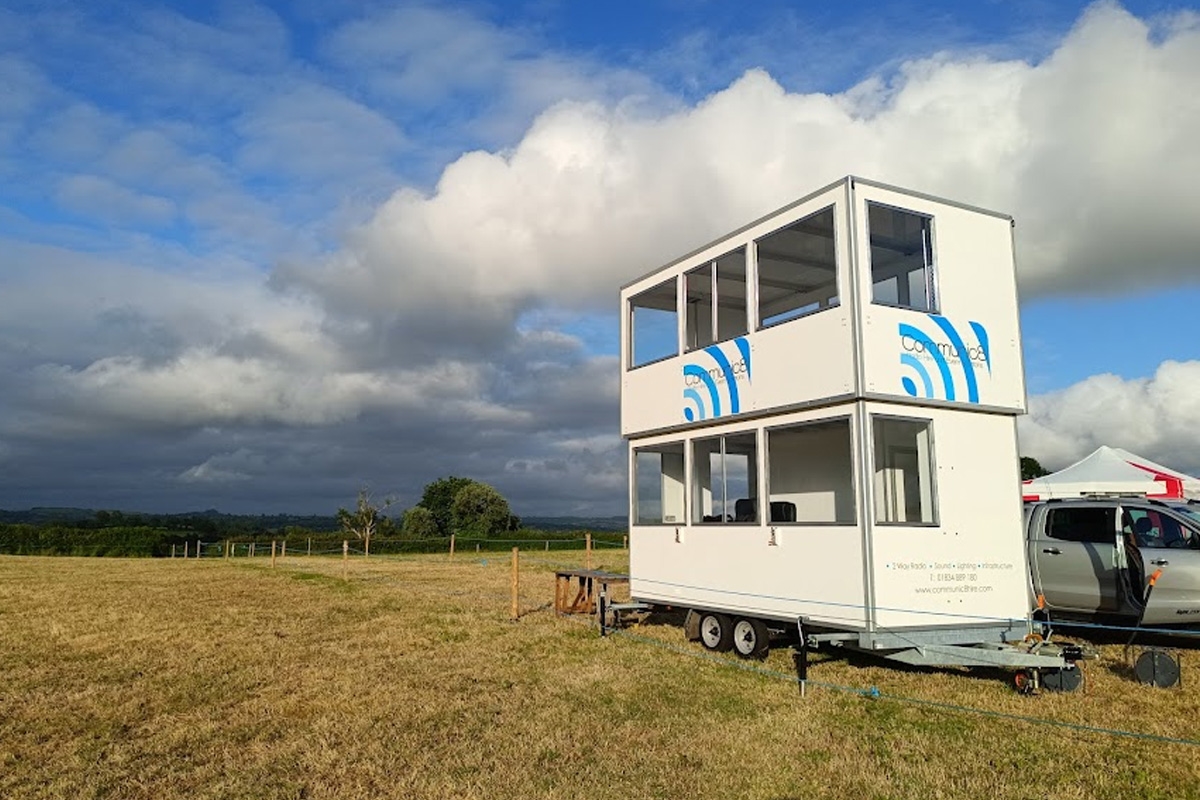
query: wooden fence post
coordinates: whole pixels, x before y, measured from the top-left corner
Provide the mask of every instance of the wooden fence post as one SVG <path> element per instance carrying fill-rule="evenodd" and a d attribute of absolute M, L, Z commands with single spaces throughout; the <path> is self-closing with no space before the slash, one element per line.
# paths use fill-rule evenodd
<path fill-rule="evenodd" d="M 343 545 L 343 580 L 347 580 L 348 552 L 349 549 L 348 544 L 348 540 L 344 540 Z"/>
<path fill-rule="evenodd" d="M 226 560 L 230 558 L 231 550 L 231 542 L 227 539 L 224 543 L 224 557 Z"/>
<path fill-rule="evenodd" d="M 455 545 L 456 541 L 455 534 L 452 533 L 450 537 L 449 549 L 449 553 L 450 557 L 453 557 L 455 552 Z"/>
<path fill-rule="evenodd" d="M 173 560 L 176 556 L 176 545 L 172 543 L 171 548 L 171 557 Z"/>
<path fill-rule="evenodd" d="M 480 551 L 480 545 L 478 542 L 476 545 L 476 553 L 478 554 Z"/>
<path fill-rule="evenodd" d="M 189 551 L 190 553 L 189 547 L 190 543 L 185 539 L 183 558 L 186 560 L 189 556 Z"/>
<path fill-rule="evenodd" d="M 287 543 L 286 539 L 281 542 L 281 547 L 280 558 L 286 558 L 286 551 Z"/>
<path fill-rule="evenodd" d="M 511 600 L 511 616 L 514 621 L 519 619 L 519 548 L 514 546 L 512 550 Z"/>
<path fill-rule="evenodd" d="M 277 543 L 276 540 L 272 540 L 271 557 L 270 567 L 274 570 L 276 563 L 276 547 Z"/>
<path fill-rule="evenodd" d="M 251 542 L 249 546 L 249 557 L 253 557 L 255 554 L 255 542 Z"/>
<path fill-rule="evenodd" d="M 545 551 L 548 552 L 549 550 L 549 540 L 546 540 L 545 543 Z"/>
<path fill-rule="evenodd" d="M 307 555 L 311 557 L 311 549 L 312 547 L 311 538 L 310 536 L 307 540 Z"/>
<path fill-rule="evenodd" d="M 586 550 L 585 563 L 585 567 L 588 571 L 592 569 L 592 538 L 590 533 L 585 534 L 585 546 Z"/>
<path fill-rule="evenodd" d="M 202 542 L 198 538 L 196 548 L 196 554 L 195 556 L 198 560 L 201 556 L 201 549 Z"/>
<path fill-rule="evenodd" d="M 623 549 L 628 549 L 628 535 L 624 535 L 626 536 L 623 536 L 623 546 L 622 544 Z"/>

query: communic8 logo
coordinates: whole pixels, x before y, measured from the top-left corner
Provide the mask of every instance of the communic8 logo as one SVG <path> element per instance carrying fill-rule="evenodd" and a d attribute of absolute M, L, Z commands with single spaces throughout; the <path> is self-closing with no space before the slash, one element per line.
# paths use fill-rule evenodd
<path fill-rule="evenodd" d="M 979 383 L 983 369 L 990 377 L 991 365 L 989 338 L 985 325 L 972 321 L 967 322 L 969 333 L 960 330 L 946 318 L 938 315 L 929 315 L 921 319 L 928 319 L 937 329 L 931 332 L 924 330 L 916 324 L 905 322 L 899 323 L 900 350 L 900 363 L 910 373 L 901 376 L 901 387 L 909 396 L 952 401 L 961 400 L 972 403 L 979 403 Z M 931 363 L 935 369 L 937 377 L 927 368 Z M 960 395 L 960 388 L 965 390 L 965 398 Z"/>
<path fill-rule="evenodd" d="M 748 340 L 744 337 L 738 337 L 730 342 L 719 345 L 712 345 L 694 354 L 682 367 L 684 408 L 683 413 L 685 420 L 690 422 L 740 413 L 742 409 L 743 392 L 751 382 L 751 352 Z M 727 353 L 725 348 L 730 348 L 733 352 Z"/>

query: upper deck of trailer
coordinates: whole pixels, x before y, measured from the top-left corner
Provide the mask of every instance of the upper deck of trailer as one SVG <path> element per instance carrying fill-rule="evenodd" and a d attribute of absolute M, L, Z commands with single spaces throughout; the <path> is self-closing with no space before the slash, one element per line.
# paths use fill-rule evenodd
<path fill-rule="evenodd" d="M 1025 405 L 1010 218 L 1004 215 L 848 176 L 622 287 L 622 434 L 633 436 L 860 398 L 956 407 L 965 410 L 1020 414 Z"/>

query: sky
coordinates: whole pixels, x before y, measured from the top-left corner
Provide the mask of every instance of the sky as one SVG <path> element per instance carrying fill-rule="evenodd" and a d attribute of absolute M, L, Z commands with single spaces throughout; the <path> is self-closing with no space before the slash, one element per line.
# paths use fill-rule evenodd
<path fill-rule="evenodd" d="M 1018 422 L 1021 452 L 1057 469 L 1107 443 L 1200 474 L 1200 359 L 1195 328 L 1200 299 L 1200 147 L 1200 9 L 1195 2 L 1072 3 L 1049 0 L 844 4 L 696 0 L 472 2 L 96 3 L 10 0 L 0 7 L 0 508 L 68 506 L 161 512 L 332 513 L 365 486 L 408 507 L 430 480 L 452 473 L 492 483 L 525 515 L 614 515 L 626 512 L 626 448 L 618 434 L 617 287 L 846 174 L 853 174 L 1009 213 L 1014 217 L 1030 414 Z"/>

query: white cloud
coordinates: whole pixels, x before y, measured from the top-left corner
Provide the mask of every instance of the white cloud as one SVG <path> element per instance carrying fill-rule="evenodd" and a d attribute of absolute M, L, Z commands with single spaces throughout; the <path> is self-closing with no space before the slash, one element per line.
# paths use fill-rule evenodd
<path fill-rule="evenodd" d="M 245 141 L 236 160 L 245 169 L 257 174 L 271 175 L 274 180 L 292 176 L 308 179 L 352 178 L 375 183 L 392 177 L 389 159 L 407 144 L 403 133 L 386 117 L 330 88 L 310 83 L 303 83 L 273 94 L 257 105 L 240 119 L 237 126 Z"/>
<path fill-rule="evenodd" d="M 67 177 L 60 182 L 57 191 L 57 198 L 60 205 L 78 213 L 106 221 L 111 224 L 127 226 L 150 225 L 163 225 L 169 223 L 175 214 L 175 204 L 168 198 L 140 193 L 100 176 L 80 174 Z"/>
<path fill-rule="evenodd" d="M 452 318 L 457 310 L 486 306 L 500 319 L 537 304 L 611 304 L 614 286 L 843 174 L 859 174 L 1010 212 L 1018 218 L 1018 254 L 1024 291 L 1102 291 L 1200 278 L 1200 197 L 1191 185 L 1200 165 L 1190 132 L 1200 128 L 1200 101 L 1193 88 L 1200 71 L 1200 23 L 1185 14 L 1155 30 L 1114 5 L 1100 4 L 1087 13 L 1058 49 L 1042 64 L 945 56 L 906 64 L 890 84 L 873 79 L 840 95 L 788 94 L 765 73 L 754 71 L 692 109 L 654 115 L 641 106 L 564 103 L 544 112 L 512 151 L 468 153 L 447 168 L 431 196 L 409 189 L 397 192 L 341 251 L 319 268 L 281 270 L 280 279 L 310 286 L 337 306 L 415 312 L 434 303 Z"/>
<path fill-rule="evenodd" d="M 477 366 L 455 363 L 440 363 L 412 371 L 374 371 L 308 372 L 282 362 L 261 358 L 230 356 L 207 350 L 189 349 L 165 363 L 151 363 L 140 357 L 116 356 L 100 359 L 79 370 L 64 365 L 45 365 L 35 370 L 35 391 L 47 404 L 63 403 L 87 413 L 85 427 L 103 428 L 116 424 L 138 427 L 192 428 L 203 425 L 281 423 L 300 426 L 329 425 L 353 419 L 368 409 L 436 414 L 452 409 L 465 422 L 515 422 L 522 414 L 478 400 L 483 381 Z"/>
<path fill-rule="evenodd" d="M 1047 468 L 1058 469 L 1088 454 L 1101 445 L 1120 447 L 1162 463 L 1200 475 L 1200 361 L 1168 361 L 1163 363 L 1152 377 L 1126 380 L 1111 374 L 1095 375 L 1065 389 L 1029 398 L 1029 415 L 1018 420 L 1022 454 L 1035 457 Z"/>

